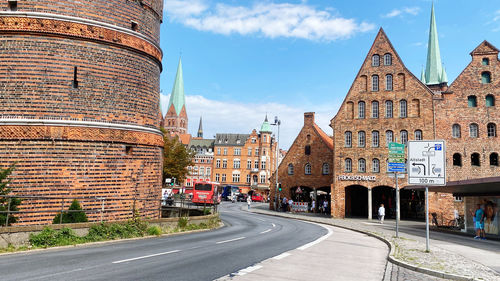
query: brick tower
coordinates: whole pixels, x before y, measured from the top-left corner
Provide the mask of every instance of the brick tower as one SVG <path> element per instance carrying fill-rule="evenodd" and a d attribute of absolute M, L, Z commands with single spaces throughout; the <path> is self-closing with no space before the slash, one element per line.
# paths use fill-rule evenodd
<path fill-rule="evenodd" d="M 16 195 L 28 195 L 62 197 L 80 197 L 83 209 L 95 209 L 102 204 L 92 197 L 116 198 L 159 198 L 161 188 L 162 142 L 159 115 L 159 79 L 162 68 L 162 52 L 159 46 L 159 37 L 163 6 L 163 0 L 86 0 L 76 1 L 26 0 L 21 1 L 3 0 L 0 4 L 0 117 L 0 168 L 18 161 L 11 186 Z M 104 219 L 128 219 L 132 206 L 131 200 L 106 201 Z M 53 211 L 61 208 L 61 200 L 23 200 L 22 211 L 44 210 Z M 55 215 L 51 213 L 19 214 L 21 224 L 49 223 Z M 159 202 L 137 201 L 135 205 L 143 216 L 158 217 Z M 101 219 L 99 214 L 88 214 L 91 220 Z"/>

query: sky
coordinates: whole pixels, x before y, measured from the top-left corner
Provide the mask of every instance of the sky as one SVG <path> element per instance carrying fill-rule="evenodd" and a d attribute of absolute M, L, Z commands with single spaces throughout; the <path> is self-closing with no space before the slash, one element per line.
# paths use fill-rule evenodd
<path fill-rule="evenodd" d="M 426 61 L 428 33 L 432 0 L 359 0 L 355 1 L 337 0 L 164 0 L 164 19 L 161 28 L 161 47 L 163 51 L 163 71 L 161 75 L 161 99 L 163 114 L 167 111 L 168 99 L 173 86 L 179 57 L 182 57 L 186 107 L 189 119 L 188 132 L 196 136 L 200 117 L 203 117 L 204 138 L 213 138 L 216 133 L 236 133 L 249 134 L 254 129 L 259 129 L 267 113 L 271 123 L 277 115 L 281 122 L 280 131 L 280 148 L 288 149 L 302 127 L 304 112 L 316 112 L 316 123 L 329 135 L 333 134 L 329 124 L 341 105 L 374 40 L 379 28 L 383 28 L 408 69 L 418 77 Z M 434 3 L 441 55 L 450 83 L 457 77 L 470 61 L 469 53 L 485 39 L 500 49 L 500 6 L 497 0 L 436 0 Z"/>

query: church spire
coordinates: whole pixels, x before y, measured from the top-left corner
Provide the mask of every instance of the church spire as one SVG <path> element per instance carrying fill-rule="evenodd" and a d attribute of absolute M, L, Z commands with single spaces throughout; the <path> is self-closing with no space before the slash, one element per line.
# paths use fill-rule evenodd
<path fill-rule="evenodd" d="M 202 118 L 200 115 L 200 119 L 199 126 L 197 136 L 199 138 L 203 138 L 203 133 L 202 122 Z"/>
<path fill-rule="evenodd" d="M 426 78 L 421 80 L 428 85 L 436 85 L 448 82 L 445 81 L 447 76 L 441 61 L 439 44 L 435 17 L 434 8 L 434 3 L 432 4 L 431 15 L 428 44 L 427 60 L 426 64 L 425 77 Z"/>
<path fill-rule="evenodd" d="M 174 84 L 170 98 L 168 108 L 169 108 L 173 105 L 175 109 L 177 115 L 179 115 L 182 109 L 185 105 L 185 101 L 184 86 L 183 79 L 182 62 L 180 57 L 179 60 L 176 76 L 175 79 Z"/>

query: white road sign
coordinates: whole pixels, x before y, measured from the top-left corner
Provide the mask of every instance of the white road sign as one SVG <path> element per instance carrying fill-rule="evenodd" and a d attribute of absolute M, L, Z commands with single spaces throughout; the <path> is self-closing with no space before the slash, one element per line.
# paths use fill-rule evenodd
<path fill-rule="evenodd" d="M 408 184 L 413 185 L 446 185 L 446 172 L 445 143 L 441 140 L 436 140 L 432 141 L 408 141 L 408 160 L 407 162 Z"/>

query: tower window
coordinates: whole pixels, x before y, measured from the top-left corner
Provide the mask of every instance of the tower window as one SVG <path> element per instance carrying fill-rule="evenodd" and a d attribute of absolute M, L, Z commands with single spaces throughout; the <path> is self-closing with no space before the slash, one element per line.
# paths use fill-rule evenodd
<path fill-rule="evenodd" d="M 294 168 L 293 164 L 290 163 L 288 166 L 288 175 L 293 175 L 294 173 Z"/>
<path fill-rule="evenodd" d="M 372 56 L 372 66 L 379 66 L 380 64 L 380 59 L 379 55 L 376 54 Z"/>
<path fill-rule="evenodd" d="M 360 131 L 359 133 L 358 131 L 358 147 L 365 147 L 365 142 L 366 136 L 364 131 Z"/>
<path fill-rule="evenodd" d="M 386 108 L 386 112 L 385 117 L 388 118 L 392 118 L 393 116 L 393 105 L 392 101 L 387 101 L 385 102 Z"/>
<path fill-rule="evenodd" d="M 330 173 L 329 164 L 327 163 L 323 163 L 322 170 L 322 174 L 324 175 L 328 175 Z"/>
<path fill-rule="evenodd" d="M 137 31 L 138 27 L 138 23 L 134 21 L 131 21 L 131 28 L 133 31 Z"/>
<path fill-rule="evenodd" d="M 462 159 L 461 154 L 457 153 L 456 153 L 454 154 L 453 155 L 453 166 L 462 166 Z"/>
<path fill-rule="evenodd" d="M 77 77 L 78 69 L 76 65 L 74 68 L 73 78 L 72 85 L 73 88 L 78 88 L 78 82 Z"/>
<path fill-rule="evenodd" d="M 489 59 L 487 58 L 483 58 L 482 61 L 482 65 L 489 65 Z"/>
<path fill-rule="evenodd" d="M 401 132 L 400 130 L 400 136 L 401 142 L 402 144 L 406 144 L 408 141 L 408 132 L 406 130 L 402 130 Z"/>
<path fill-rule="evenodd" d="M 8 10 L 11 11 L 17 11 L 17 2 L 19 1 L 15 0 L 9 0 L 8 3 Z"/>
<path fill-rule="evenodd" d="M 386 132 L 386 146 L 389 146 L 389 143 L 392 142 L 393 142 L 393 131 L 389 130 L 387 131 Z"/>
<path fill-rule="evenodd" d="M 491 76 L 490 72 L 482 72 L 481 77 L 481 81 L 483 84 L 487 84 L 491 83 Z"/>
<path fill-rule="evenodd" d="M 345 133 L 345 147 L 352 147 L 352 132 L 348 131 L 346 132 Z"/>
<path fill-rule="evenodd" d="M 379 147 L 379 131 L 372 131 L 372 147 Z"/>
<path fill-rule="evenodd" d="M 470 96 L 468 96 L 468 107 L 477 107 L 477 100 L 476 96 L 472 95 Z"/>
<path fill-rule="evenodd" d="M 471 156 L 471 165 L 474 166 L 480 166 L 480 157 L 479 153 L 473 153 Z"/>
<path fill-rule="evenodd" d="M 380 163 L 379 159 L 375 159 L 377 158 L 373 159 L 372 164 L 372 172 L 377 173 L 381 172 L 380 171 Z"/>

